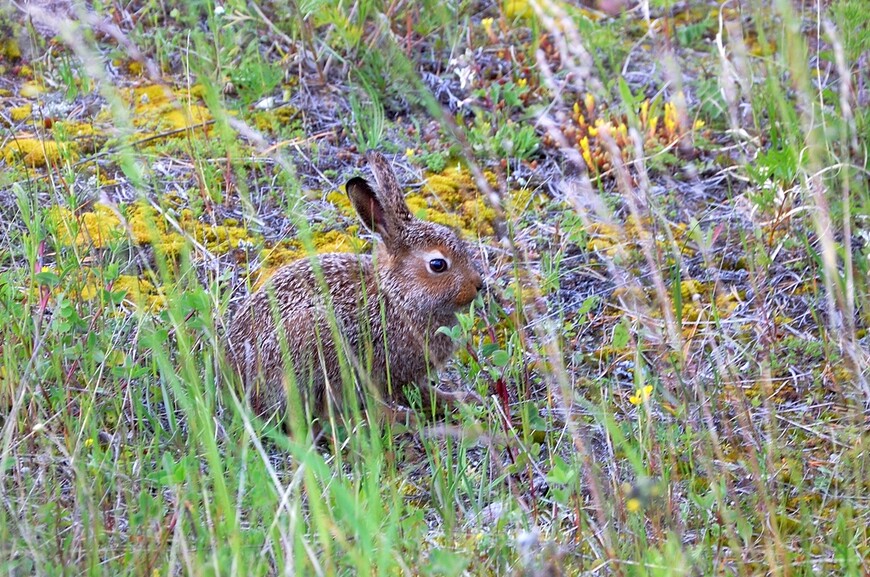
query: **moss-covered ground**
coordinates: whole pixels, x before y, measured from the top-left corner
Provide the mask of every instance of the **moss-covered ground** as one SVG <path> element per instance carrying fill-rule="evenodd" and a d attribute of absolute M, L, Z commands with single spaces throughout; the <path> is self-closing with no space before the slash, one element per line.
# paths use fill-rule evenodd
<path fill-rule="evenodd" d="M 863 0 L 744 2 L 648 0 L 407 2 L 134 0 L 122 3 L 35 2 L 0 5 L 0 571 L 10 575 L 849 575 L 870 575 L 870 187 L 870 14 Z M 414 215 L 458 229 L 479 251 L 488 287 L 451 332 L 460 350 L 440 379 L 450 387 L 477 391 L 484 403 L 401 423 L 387 423 L 372 413 L 323 444 L 253 418 L 223 357 L 227 320 L 243 298 L 288 262 L 319 252 L 370 252 L 374 239 L 360 228 L 343 188 L 349 177 L 366 174 L 364 151 L 385 152 L 403 183 Z"/>

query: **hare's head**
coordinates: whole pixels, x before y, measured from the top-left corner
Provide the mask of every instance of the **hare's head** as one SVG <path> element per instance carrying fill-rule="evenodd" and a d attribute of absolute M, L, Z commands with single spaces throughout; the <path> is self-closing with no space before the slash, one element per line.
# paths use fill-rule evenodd
<path fill-rule="evenodd" d="M 402 303 L 414 312 L 427 316 L 454 313 L 468 305 L 482 287 L 482 279 L 471 247 L 459 238 L 455 231 L 447 227 L 417 219 L 411 214 L 397 180 L 386 159 L 378 153 L 371 152 L 366 156 L 377 184 L 376 189 L 360 176 L 350 179 L 346 185 L 347 192 L 364 226 L 380 236 L 383 244 L 377 255 L 378 276 L 390 298 Z"/>

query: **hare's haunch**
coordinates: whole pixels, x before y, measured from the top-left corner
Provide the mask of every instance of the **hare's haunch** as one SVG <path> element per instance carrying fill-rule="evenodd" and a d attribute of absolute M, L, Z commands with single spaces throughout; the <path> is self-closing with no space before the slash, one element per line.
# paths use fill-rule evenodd
<path fill-rule="evenodd" d="M 374 255 L 326 254 L 298 260 L 284 267 L 241 305 L 231 322 L 228 337 L 228 358 L 240 374 L 252 407 L 259 415 L 285 414 L 288 394 L 296 394 L 313 417 L 325 417 L 330 406 L 340 412 L 350 372 L 362 389 L 390 402 L 408 385 L 419 386 L 424 400 L 435 394 L 440 400 L 461 398 L 461 393 L 448 393 L 429 386 L 429 381 L 452 355 L 454 347 L 450 337 L 436 330 L 442 326 L 455 326 L 457 312 L 467 307 L 483 285 L 472 249 L 449 228 L 412 217 L 401 189 L 386 159 L 376 152 L 366 156 L 377 184 L 374 189 L 364 178 L 351 178 L 345 188 L 364 226 L 381 238 Z M 342 366 L 351 368 L 342 376 Z"/>

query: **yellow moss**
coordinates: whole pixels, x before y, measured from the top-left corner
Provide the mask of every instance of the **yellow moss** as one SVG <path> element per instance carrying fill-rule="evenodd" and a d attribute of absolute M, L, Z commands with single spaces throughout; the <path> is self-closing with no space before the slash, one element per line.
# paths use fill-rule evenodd
<path fill-rule="evenodd" d="M 612 293 L 611 298 L 612 301 L 625 300 L 631 302 L 643 302 L 648 298 L 642 287 L 635 285 L 629 285 L 627 286 L 620 286 L 615 288 Z"/>
<path fill-rule="evenodd" d="M 344 231 L 332 230 L 313 237 L 315 248 L 318 253 L 349 252 L 361 251 L 365 245 L 364 241 Z"/>
<path fill-rule="evenodd" d="M 202 223 L 196 221 L 193 225 L 193 235 L 195 239 L 203 244 L 211 251 L 219 254 L 226 253 L 238 247 L 244 242 L 249 242 L 253 239 L 245 228 L 235 225 L 228 225 L 226 222 L 221 225 L 214 225 Z"/>
<path fill-rule="evenodd" d="M 345 193 L 335 191 L 328 194 L 326 198 L 332 204 L 344 215 L 350 217 L 354 217 L 356 214 L 349 198 Z"/>
<path fill-rule="evenodd" d="M 680 286 L 680 291 L 683 301 L 692 300 L 694 295 L 701 295 L 705 292 L 705 287 L 699 282 L 695 280 L 689 279 L 681 281 Z"/>
<path fill-rule="evenodd" d="M 0 56 L 3 56 L 5 59 L 10 61 L 20 59 L 22 55 L 20 48 L 17 42 L 13 37 L 9 36 L 0 43 Z"/>
<path fill-rule="evenodd" d="M 128 72 L 133 75 L 138 76 L 142 75 L 143 71 L 143 67 L 141 63 L 137 61 L 130 61 L 127 66 Z"/>
<path fill-rule="evenodd" d="M 171 130 L 182 129 L 203 124 L 211 120 L 211 116 L 209 110 L 205 107 L 197 105 L 184 106 L 180 109 L 174 109 L 166 112 L 161 116 L 159 125 Z"/>
<path fill-rule="evenodd" d="M 188 242 L 186 238 L 173 228 L 169 227 L 165 219 L 152 207 L 144 203 L 138 203 L 129 209 L 127 217 L 132 235 L 137 244 L 150 244 L 165 255 L 177 255 Z M 178 222 L 182 230 L 213 253 L 224 254 L 237 248 L 244 243 L 253 243 L 259 241 L 234 219 L 228 219 L 221 224 L 204 223 L 199 221 L 189 209 L 182 210 Z"/>
<path fill-rule="evenodd" d="M 688 226 L 684 223 L 677 223 L 670 227 L 675 240 L 680 240 L 684 238 L 688 232 Z"/>
<path fill-rule="evenodd" d="M 69 158 L 72 162 L 78 159 L 77 149 L 74 143 L 59 143 L 52 140 L 42 140 L 35 138 L 20 138 L 9 141 L 0 151 L 8 165 L 20 162 L 31 168 L 43 167 L 49 164 L 57 164 L 63 158 Z"/>
<path fill-rule="evenodd" d="M 23 98 L 33 99 L 37 97 L 41 94 L 45 92 L 45 88 L 40 84 L 36 82 L 31 81 L 23 83 L 19 89 L 19 95 Z"/>
<path fill-rule="evenodd" d="M 617 226 L 606 223 L 597 222 L 591 223 L 587 229 L 587 251 L 603 252 L 612 257 L 617 255 L 622 248 L 627 239 L 625 233 Z"/>
<path fill-rule="evenodd" d="M 458 227 L 477 235 L 488 236 L 494 234 L 493 224 L 497 214 L 484 200 L 478 190 L 472 174 L 460 166 L 452 166 L 441 173 L 430 175 L 421 194 L 411 195 L 407 199 L 413 213 L 419 217 L 441 224 Z M 495 185 L 495 175 L 485 174 L 491 185 Z"/>
<path fill-rule="evenodd" d="M 447 226 L 458 227 L 462 227 L 463 223 L 458 214 L 452 213 L 447 213 L 429 209 L 428 202 L 424 197 L 415 194 L 406 197 L 406 201 L 411 212 L 418 218 Z"/>
<path fill-rule="evenodd" d="M 121 221 L 116 213 L 104 205 L 96 204 L 93 211 L 84 213 L 80 217 L 76 217 L 68 208 L 57 206 L 52 207 L 48 212 L 48 220 L 57 231 L 58 241 L 64 245 L 93 246 L 97 248 L 105 247 L 109 242 L 124 236 L 124 232 Z"/>
<path fill-rule="evenodd" d="M 251 118 L 253 127 L 262 133 L 271 132 L 275 129 L 274 117 L 266 112 L 255 113 Z"/>
<path fill-rule="evenodd" d="M 406 196 L 406 202 L 412 214 L 419 218 L 426 219 L 426 214 L 428 210 L 428 204 L 425 197 L 415 194 Z"/>
<path fill-rule="evenodd" d="M 739 295 L 732 288 L 732 291 L 717 295 L 715 301 L 719 315 L 724 318 L 730 316 L 739 305 L 741 301 Z"/>
<path fill-rule="evenodd" d="M 103 249 L 110 241 L 129 236 L 135 244 L 152 246 L 164 256 L 175 256 L 189 243 L 185 236 L 167 224 L 166 220 L 150 205 L 141 202 L 128 207 L 123 221 L 116 212 L 107 206 L 96 203 L 91 211 L 85 212 L 77 217 L 67 208 L 55 207 L 50 210 L 49 217 L 57 229 L 60 243 L 67 245 L 92 246 Z M 200 223 L 189 210 L 182 212 L 179 225 L 185 233 L 214 253 L 223 254 L 237 248 L 243 243 L 258 242 L 236 220 L 229 219 L 223 224 Z M 79 228 L 76 238 L 72 239 L 72 231 L 76 224 Z"/>
<path fill-rule="evenodd" d="M 11 119 L 15 122 L 19 122 L 25 120 L 31 116 L 32 110 L 32 104 L 29 103 L 22 106 L 13 108 L 10 111 L 10 115 Z"/>
<path fill-rule="evenodd" d="M 183 236 L 174 229 L 170 230 L 165 219 L 150 205 L 140 202 L 129 208 L 126 215 L 131 234 L 135 243 L 141 245 L 151 244 L 163 256 L 173 256 L 178 254 L 187 243 Z"/>
<path fill-rule="evenodd" d="M 0 97 L 8 97 L 12 95 L 12 91 L 8 89 L 2 88 L 0 88 Z"/>
<path fill-rule="evenodd" d="M 543 197 L 537 192 L 531 189 L 522 188 L 511 192 L 509 196 L 509 211 L 513 214 L 517 216 L 521 215 L 523 211 L 538 208 L 543 205 L 544 201 Z"/>
<path fill-rule="evenodd" d="M 261 285 L 283 266 L 297 260 L 308 256 L 308 253 L 300 239 L 289 239 L 263 249 L 259 254 L 264 266 L 257 273 L 256 287 Z M 314 252 L 318 254 L 352 252 L 364 253 L 368 250 L 367 243 L 355 236 L 359 227 L 353 226 L 344 231 L 334 230 L 322 232 L 317 232 L 312 235 L 312 242 L 314 246 Z"/>
<path fill-rule="evenodd" d="M 478 195 L 477 185 L 471 172 L 458 165 L 454 165 L 445 169 L 442 173 L 429 175 L 425 188 L 427 192 L 436 196 L 448 205 L 456 204 Z M 488 172 L 483 175 L 492 187 L 498 183 L 494 174 Z"/>
<path fill-rule="evenodd" d="M 60 130 L 61 130 L 69 136 L 75 138 L 79 138 L 100 135 L 103 133 L 92 125 L 94 124 L 82 122 L 65 121 L 55 123 L 55 127 Z"/>
<path fill-rule="evenodd" d="M 261 132 L 274 132 L 284 126 L 291 124 L 295 119 L 298 114 L 298 109 L 288 106 L 282 106 L 272 110 L 260 111 L 253 114 L 251 118 L 255 128 Z"/>
<path fill-rule="evenodd" d="M 714 285 L 707 283 L 703 283 L 689 279 L 681 282 L 680 289 L 682 300 L 682 318 L 688 322 L 695 322 L 711 314 L 711 293 Z M 726 318 L 730 316 L 741 302 L 739 293 L 733 290 L 716 295 L 714 299 L 716 310 L 720 318 Z"/>
<path fill-rule="evenodd" d="M 703 308 L 700 308 L 692 302 L 684 302 L 682 305 L 682 318 L 684 322 L 693 323 L 698 321 L 701 317 L 703 313 Z"/>
<path fill-rule="evenodd" d="M 299 252 L 293 241 L 285 240 L 265 248 L 260 251 L 260 257 L 265 268 L 269 268 L 274 269 L 289 263 L 299 258 Z"/>
<path fill-rule="evenodd" d="M 198 83 L 193 85 L 189 89 L 189 95 L 194 98 L 205 99 L 208 91 L 205 85 Z"/>
<path fill-rule="evenodd" d="M 315 252 L 319 254 L 324 253 L 350 252 L 361 251 L 365 249 L 365 242 L 350 233 L 351 227 L 348 231 L 332 230 L 312 234 L 312 242 Z M 292 256 L 291 261 L 306 256 L 307 252 L 301 240 L 295 239 L 288 242 L 288 246 L 291 250 L 288 256 Z"/>
<path fill-rule="evenodd" d="M 125 95 L 133 107 L 133 122 L 136 127 L 160 131 L 173 131 L 198 126 L 211 120 L 211 114 L 206 107 L 190 102 L 184 90 L 172 92 L 169 88 L 159 85 L 149 85 L 129 90 Z"/>
<path fill-rule="evenodd" d="M 132 89 L 130 96 L 131 101 L 136 107 L 152 105 L 157 106 L 170 102 L 172 97 L 172 93 L 169 88 L 161 85 L 149 85 Z"/>
<path fill-rule="evenodd" d="M 85 275 L 86 281 L 79 292 L 78 297 L 86 301 L 97 299 L 105 288 L 113 293 L 121 292 L 125 294 L 124 299 L 138 307 L 147 310 L 155 310 L 163 308 L 166 302 L 165 295 L 149 281 L 132 275 L 121 275 L 108 286 L 103 286 L 92 272 L 86 270 Z"/>
<path fill-rule="evenodd" d="M 137 203 L 129 208 L 126 216 L 128 220 L 132 236 L 135 242 L 139 244 L 148 244 L 155 240 L 159 240 L 160 236 L 165 232 L 165 224 L 158 216 L 155 210 L 149 205 L 142 203 Z"/>
<path fill-rule="evenodd" d="M 144 304 L 151 309 L 165 307 L 165 297 L 152 283 L 147 280 L 128 275 L 122 275 L 112 284 L 112 292 L 117 291 L 124 290 L 127 294 L 126 298 L 131 301 L 140 306 Z"/>
<path fill-rule="evenodd" d="M 463 229 L 470 231 L 475 232 L 480 236 L 492 236 L 495 232 L 493 227 L 496 217 L 496 212 L 486 203 L 482 197 L 479 197 L 465 202 L 460 206 L 460 216 L 463 221 Z"/>
<path fill-rule="evenodd" d="M 447 171 L 455 173 L 455 169 L 448 169 L 442 174 L 434 174 L 429 176 L 426 183 L 427 190 L 433 194 L 444 197 L 454 194 L 461 184 L 461 182 L 451 176 Z"/>

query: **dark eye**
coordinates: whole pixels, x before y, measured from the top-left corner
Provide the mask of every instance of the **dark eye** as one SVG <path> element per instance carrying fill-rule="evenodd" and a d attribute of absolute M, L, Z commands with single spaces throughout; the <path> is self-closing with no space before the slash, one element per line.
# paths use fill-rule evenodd
<path fill-rule="evenodd" d="M 434 273 L 441 273 L 445 272 L 448 268 L 448 264 L 446 260 L 441 258 L 434 258 L 429 261 L 429 269 Z"/>

